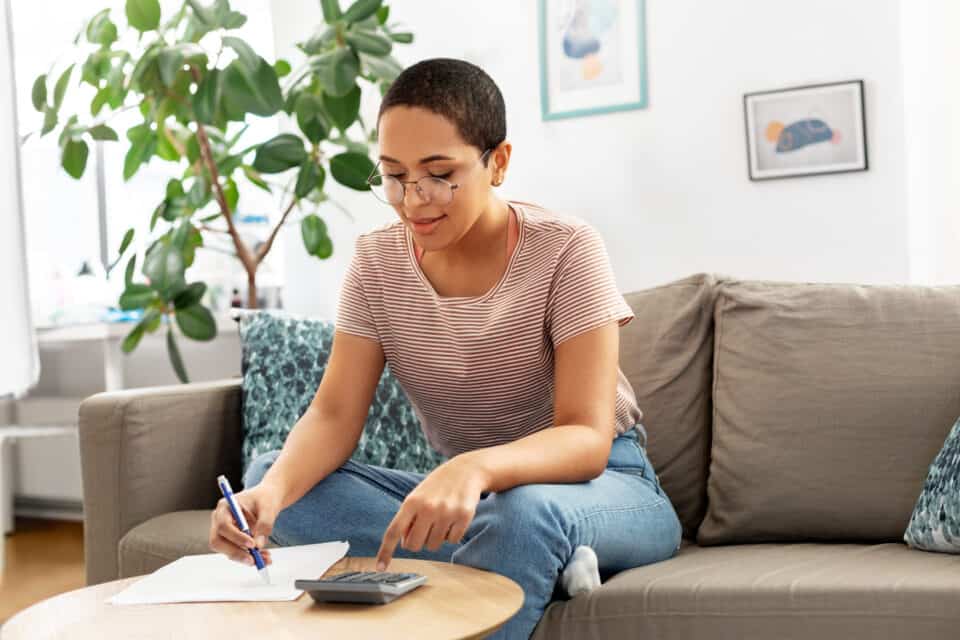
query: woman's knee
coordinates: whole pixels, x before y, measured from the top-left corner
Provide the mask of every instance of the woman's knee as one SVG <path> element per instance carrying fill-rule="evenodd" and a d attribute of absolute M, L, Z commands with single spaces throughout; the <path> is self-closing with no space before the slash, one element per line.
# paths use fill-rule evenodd
<path fill-rule="evenodd" d="M 280 450 L 269 451 L 259 455 L 253 459 L 244 474 L 243 481 L 243 488 L 248 489 L 253 487 L 260 483 L 266 473 L 280 454 Z"/>

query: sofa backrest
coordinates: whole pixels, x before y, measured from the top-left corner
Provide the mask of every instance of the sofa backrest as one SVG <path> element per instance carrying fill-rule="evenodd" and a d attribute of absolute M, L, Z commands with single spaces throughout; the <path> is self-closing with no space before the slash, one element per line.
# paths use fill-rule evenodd
<path fill-rule="evenodd" d="M 707 491 L 709 507 L 696 537 L 699 544 L 787 541 L 901 541 L 930 466 L 960 412 L 960 286 L 822 284 L 726 280 L 717 286 L 714 311 L 713 430 Z"/>
<path fill-rule="evenodd" d="M 713 357 L 713 305 L 717 276 L 700 273 L 661 286 L 624 294 L 636 317 L 621 330 L 620 367 L 631 383 L 644 416 L 642 422 L 648 434 L 647 453 L 659 476 L 661 484 L 677 510 L 685 538 L 693 539 L 707 508 L 706 492 L 710 442 L 712 361 Z"/>

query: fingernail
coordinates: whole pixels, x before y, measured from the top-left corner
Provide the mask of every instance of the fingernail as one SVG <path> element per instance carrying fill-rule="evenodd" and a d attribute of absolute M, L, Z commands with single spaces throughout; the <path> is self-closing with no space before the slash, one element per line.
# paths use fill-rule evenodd
<path fill-rule="evenodd" d="M 377 567 L 377 571 L 383 572 L 386 568 L 386 565 L 382 562 L 378 562 Z"/>
<path fill-rule="evenodd" d="M 248 541 L 250 540 L 246 541 L 245 540 L 245 544 L 248 549 L 251 548 L 252 548 L 255 546 L 253 541 Z"/>
<path fill-rule="evenodd" d="M 265 537 L 260 535 L 257 539 L 257 544 L 260 548 L 261 547 L 265 546 L 266 542 Z"/>

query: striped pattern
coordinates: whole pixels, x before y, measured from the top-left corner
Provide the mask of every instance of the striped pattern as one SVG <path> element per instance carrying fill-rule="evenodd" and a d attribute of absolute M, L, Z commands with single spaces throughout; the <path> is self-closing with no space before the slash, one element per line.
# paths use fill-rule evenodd
<path fill-rule="evenodd" d="M 335 329 L 379 341 L 392 372 L 407 393 L 431 446 L 446 456 L 510 442 L 553 425 L 554 348 L 567 339 L 616 319 L 621 327 L 635 316 L 618 290 L 602 238 L 596 230 L 578 217 L 557 214 L 527 203 L 510 202 L 519 219 L 519 237 L 502 279 L 482 297 L 439 297 L 417 263 L 412 234 L 400 220 L 360 235 L 339 299 Z M 619 434 L 639 423 L 643 416 L 627 378 L 618 370 L 615 431 Z M 646 443 L 646 434 L 640 424 L 641 445 Z"/>

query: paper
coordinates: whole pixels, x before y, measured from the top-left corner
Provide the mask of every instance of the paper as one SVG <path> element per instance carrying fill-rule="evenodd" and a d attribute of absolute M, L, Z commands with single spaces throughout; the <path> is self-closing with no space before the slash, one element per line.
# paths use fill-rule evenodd
<path fill-rule="evenodd" d="M 144 577 L 106 601 L 118 605 L 227 601 L 288 601 L 297 599 L 304 591 L 294 587 L 294 580 L 304 578 L 319 578 L 334 564 L 346 555 L 349 545 L 345 540 L 307 545 L 270 548 L 272 562 L 268 568 L 272 584 L 265 584 L 254 566 L 241 564 L 219 553 L 185 556 Z"/>

